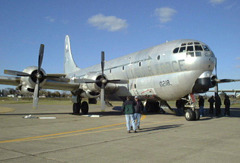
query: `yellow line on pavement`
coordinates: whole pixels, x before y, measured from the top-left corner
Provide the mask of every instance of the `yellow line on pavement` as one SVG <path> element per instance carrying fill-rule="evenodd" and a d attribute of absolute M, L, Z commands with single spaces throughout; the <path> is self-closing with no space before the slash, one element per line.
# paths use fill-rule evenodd
<path fill-rule="evenodd" d="M 58 137 L 63 137 L 63 135 L 71 134 L 76 133 L 87 131 L 91 131 L 104 128 L 108 128 L 111 127 L 125 124 L 125 122 L 121 123 L 115 124 L 110 125 L 102 126 L 91 128 L 78 130 L 65 132 L 52 134 L 46 135 L 37 136 L 31 137 L 23 138 L 8 140 L 0 141 L 0 144 L 3 143 L 17 142 L 28 141 L 39 139 L 44 139 L 45 137 L 45 139 L 53 137 L 55 138 Z M 146 117 L 146 115 L 142 115 L 141 120 L 145 119 Z"/>

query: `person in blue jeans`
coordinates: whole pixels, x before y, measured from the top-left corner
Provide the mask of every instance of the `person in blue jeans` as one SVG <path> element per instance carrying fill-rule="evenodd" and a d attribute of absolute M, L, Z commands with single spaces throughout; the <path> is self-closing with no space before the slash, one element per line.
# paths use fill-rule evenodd
<path fill-rule="evenodd" d="M 128 133 L 130 133 L 131 128 L 130 127 L 132 126 L 135 133 L 137 133 L 134 119 L 134 115 L 135 111 L 134 106 L 135 106 L 135 102 L 131 100 L 132 99 L 128 96 L 126 101 L 124 102 L 122 106 L 122 110 L 125 114 L 126 124 Z"/>
<path fill-rule="evenodd" d="M 135 103 L 136 103 L 134 107 L 135 109 L 134 118 L 136 122 L 136 128 L 140 130 L 140 124 L 141 114 L 143 111 L 144 107 L 142 103 L 136 95 L 135 98 Z"/>

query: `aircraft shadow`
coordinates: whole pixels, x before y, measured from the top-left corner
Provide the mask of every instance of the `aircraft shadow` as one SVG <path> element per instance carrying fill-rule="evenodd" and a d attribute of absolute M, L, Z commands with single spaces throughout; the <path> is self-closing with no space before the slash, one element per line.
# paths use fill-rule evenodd
<path fill-rule="evenodd" d="M 71 115 L 73 113 L 19 113 L 11 114 L 5 113 L 1 113 L 0 116 L 6 116 L 21 115 L 25 116 L 28 115 L 62 115 L 67 114 Z"/>
<path fill-rule="evenodd" d="M 147 132 L 151 131 L 162 130 L 176 128 L 182 126 L 182 124 L 178 124 L 174 125 L 168 125 L 153 127 L 145 128 L 141 128 L 141 129 L 137 131 L 139 132 Z"/>

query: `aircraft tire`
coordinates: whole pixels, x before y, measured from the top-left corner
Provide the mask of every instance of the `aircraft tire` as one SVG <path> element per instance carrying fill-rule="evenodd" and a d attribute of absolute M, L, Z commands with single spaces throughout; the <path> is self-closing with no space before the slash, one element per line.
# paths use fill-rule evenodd
<path fill-rule="evenodd" d="M 89 106 L 87 102 L 85 101 L 83 101 L 82 104 L 81 110 L 82 114 L 88 114 L 89 108 Z"/>
<path fill-rule="evenodd" d="M 199 120 L 200 118 L 200 116 L 199 109 L 195 109 L 194 114 L 195 112 L 195 120 Z"/>
<path fill-rule="evenodd" d="M 191 110 L 193 109 L 187 109 L 185 112 L 185 118 L 187 121 L 191 121 L 195 119 L 195 113 Z"/>
<path fill-rule="evenodd" d="M 73 114 L 79 114 L 81 105 L 79 104 L 81 103 L 73 103 Z"/>

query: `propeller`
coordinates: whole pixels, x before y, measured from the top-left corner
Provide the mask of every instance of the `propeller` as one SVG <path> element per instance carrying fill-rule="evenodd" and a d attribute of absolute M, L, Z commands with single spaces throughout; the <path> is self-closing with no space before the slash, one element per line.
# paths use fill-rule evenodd
<path fill-rule="evenodd" d="M 29 77 L 34 78 L 34 82 L 36 80 L 34 92 L 33 97 L 33 108 L 37 108 L 39 96 L 40 85 L 41 81 L 47 78 L 55 81 L 68 82 L 71 80 L 69 78 L 65 78 L 65 74 L 52 74 L 46 75 L 41 72 L 41 68 L 44 54 L 44 44 L 41 44 L 40 46 L 39 53 L 38 64 L 37 71 L 33 71 L 35 72 L 30 74 L 28 73 L 19 71 L 11 70 L 4 70 L 4 72 L 5 74 L 18 76 L 25 77 Z"/>
<path fill-rule="evenodd" d="M 39 86 L 40 84 L 39 80 L 45 76 L 42 76 L 41 73 L 41 67 L 43 59 L 44 51 L 44 45 L 42 44 L 40 45 L 39 54 L 38 65 L 38 69 L 36 75 L 36 83 L 34 91 L 33 102 L 33 107 L 34 109 L 37 108 L 38 104 L 39 94 Z"/>
<path fill-rule="evenodd" d="M 101 63 L 102 77 L 100 80 L 101 80 L 101 96 L 100 94 L 101 101 L 101 111 L 105 111 L 105 84 L 107 84 L 107 81 L 108 80 L 104 79 L 104 73 L 105 59 L 105 54 L 102 50 L 101 55 Z"/>
<path fill-rule="evenodd" d="M 215 92 L 215 98 L 218 94 L 218 82 L 216 80 L 218 80 L 216 77 L 215 81 L 216 82 L 214 90 Z M 217 77 L 217 59 L 216 57 L 215 70 L 216 75 Z"/>
<path fill-rule="evenodd" d="M 100 83 L 101 85 L 101 90 L 100 94 L 101 102 L 101 111 L 105 111 L 105 87 L 107 83 L 124 84 L 130 83 L 129 82 L 129 80 L 116 79 L 110 80 L 106 79 L 104 72 L 105 62 L 105 54 L 103 50 L 101 53 L 101 78 L 97 80 L 87 79 L 74 79 L 74 82 L 77 83 Z"/>
<path fill-rule="evenodd" d="M 215 82 L 215 86 L 214 90 L 215 94 L 215 98 L 218 94 L 218 83 L 223 83 L 236 82 L 240 81 L 240 79 L 218 79 L 217 76 L 217 59 L 216 57 L 215 71 L 216 77 L 212 80 Z"/>

